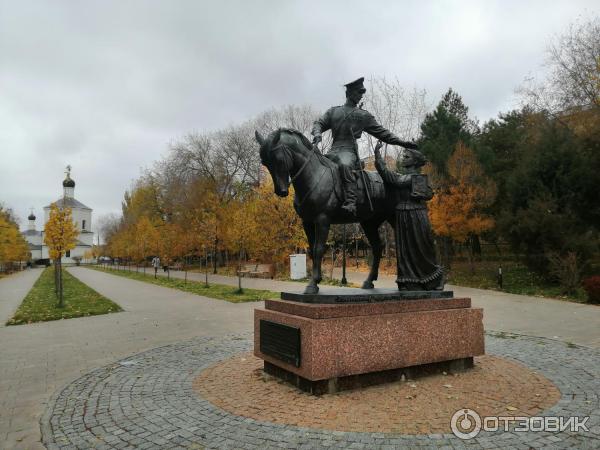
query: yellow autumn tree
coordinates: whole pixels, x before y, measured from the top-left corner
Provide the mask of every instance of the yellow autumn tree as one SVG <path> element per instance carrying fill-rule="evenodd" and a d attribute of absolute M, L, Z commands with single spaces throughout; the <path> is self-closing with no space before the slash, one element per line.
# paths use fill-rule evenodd
<path fill-rule="evenodd" d="M 436 194 L 429 204 L 429 214 L 434 232 L 439 236 L 447 237 L 458 243 L 466 243 L 469 239 L 493 228 L 495 220 L 483 212 L 494 201 L 497 192 L 495 184 L 490 178 L 486 176 L 474 152 L 460 141 L 447 163 L 448 178 L 442 180 L 430 169 L 430 175 L 433 179 L 437 179 Z M 472 251 L 469 245 L 469 257 L 472 266 Z"/>
<path fill-rule="evenodd" d="M 231 201 L 223 211 L 222 215 L 228 224 L 223 230 L 221 237 L 224 246 L 233 254 L 237 255 L 238 269 L 238 291 L 242 290 L 240 273 L 242 260 L 246 259 L 248 255 L 252 256 L 257 254 L 256 249 L 263 244 L 263 238 L 257 233 L 255 192 L 248 192 L 242 197 Z"/>
<path fill-rule="evenodd" d="M 290 254 L 295 252 L 299 248 L 306 248 L 307 244 L 301 221 L 293 208 L 294 194 L 293 187 L 290 187 L 290 194 L 283 199 L 274 194 L 272 182 L 270 178 L 257 188 L 253 207 L 255 234 L 257 244 L 253 250 L 253 254 L 258 258 L 266 262 L 271 262 L 277 265 L 285 264 Z"/>
<path fill-rule="evenodd" d="M 13 263 L 28 260 L 29 258 L 29 247 L 19 230 L 17 224 L 12 221 L 9 216 L 0 209 L 0 269 L 6 271 L 12 269 Z"/>
<path fill-rule="evenodd" d="M 208 254 L 213 250 L 215 242 L 217 242 L 217 232 L 219 228 L 217 220 L 218 199 L 216 194 L 209 184 L 202 180 L 197 180 L 191 187 L 183 215 L 185 221 L 187 225 L 188 241 L 190 252 L 200 257 L 204 260 L 205 277 L 205 285 L 208 286 Z"/>
<path fill-rule="evenodd" d="M 135 223 L 132 224 L 122 225 L 118 231 L 112 235 L 108 246 L 110 254 L 114 258 L 118 258 L 117 269 L 119 263 L 130 266 L 131 259 L 136 256 L 136 244 L 135 240 L 136 234 L 136 230 Z"/>
<path fill-rule="evenodd" d="M 146 264 L 146 259 L 150 256 L 158 254 L 158 247 L 159 233 L 156 228 L 147 216 L 141 216 L 135 225 L 135 233 L 134 238 L 136 259 L 140 262 L 143 262 L 143 269 L 145 274 Z"/>
<path fill-rule="evenodd" d="M 162 265 L 167 267 L 173 264 L 174 261 L 183 257 L 186 251 L 185 244 L 185 234 L 183 229 L 177 223 L 166 223 L 159 227 L 159 231 L 158 250 Z M 168 277 L 170 277 L 170 273 L 168 271 Z"/>
<path fill-rule="evenodd" d="M 55 288 L 59 298 L 58 307 L 64 307 L 63 298 L 62 267 L 61 260 L 62 256 L 68 251 L 75 248 L 78 231 L 76 226 L 73 221 L 72 216 L 71 209 L 67 207 L 63 208 L 59 208 L 56 203 L 52 203 L 50 210 L 49 218 L 45 226 L 44 233 L 44 243 L 48 246 L 50 258 L 54 260 L 55 266 Z"/>

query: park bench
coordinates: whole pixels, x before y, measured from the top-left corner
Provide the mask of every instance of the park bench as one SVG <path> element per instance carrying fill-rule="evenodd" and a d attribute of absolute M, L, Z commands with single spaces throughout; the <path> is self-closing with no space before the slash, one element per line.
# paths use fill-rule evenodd
<path fill-rule="evenodd" d="M 238 275 L 243 277 L 248 276 L 248 277 L 267 278 L 274 278 L 274 268 L 272 264 L 250 263 L 252 264 L 244 264 L 241 270 L 238 271 Z"/>

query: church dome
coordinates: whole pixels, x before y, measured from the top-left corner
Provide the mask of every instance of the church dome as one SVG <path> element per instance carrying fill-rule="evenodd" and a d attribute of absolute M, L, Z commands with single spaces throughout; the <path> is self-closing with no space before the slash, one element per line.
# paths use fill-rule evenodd
<path fill-rule="evenodd" d="M 72 180 L 68 174 L 67 176 L 63 182 L 63 187 L 69 187 L 73 188 L 75 187 L 75 183 L 73 179 Z"/>
<path fill-rule="evenodd" d="M 28 220 L 36 220 L 36 216 L 32 213 L 30 213 L 29 217 L 28 215 Z"/>

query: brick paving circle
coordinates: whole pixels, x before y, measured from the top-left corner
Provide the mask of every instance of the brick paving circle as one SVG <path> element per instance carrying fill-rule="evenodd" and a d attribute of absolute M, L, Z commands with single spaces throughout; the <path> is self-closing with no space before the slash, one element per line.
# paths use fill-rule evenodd
<path fill-rule="evenodd" d="M 225 448 L 239 449 L 266 448 L 343 448 L 386 449 L 416 447 L 447 448 L 600 448 L 600 352 L 589 348 L 571 346 L 561 342 L 537 338 L 502 334 L 486 336 L 486 353 L 521 363 L 549 380 L 561 391 L 560 400 L 553 406 L 544 410 L 541 415 L 591 417 L 587 422 L 590 432 L 570 433 L 501 431 L 497 432 L 482 432 L 472 440 L 461 440 L 451 434 L 405 434 L 398 432 L 335 431 L 256 420 L 227 412 L 199 395 L 194 389 L 193 383 L 203 371 L 237 355 L 248 352 L 252 344 L 250 335 L 195 339 L 147 351 L 93 371 L 66 386 L 52 398 L 41 421 L 42 441 L 49 449 L 129 448 L 176 449 Z M 289 407 L 293 411 L 296 406 L 293 402 Z M 466 403 L 463 407 L 475 407 Z"/>
<path fill-rule="evenodd" d="M 554 405 L 560 398 L 560 392 L 548 379 L 518 363 L 499 357 L 487 355 L 476 359 L 474 368 L 464 373 L 453 375 L 437 375 L 323 396 L 317 399 L 312 395 L 302 392 L 290 385 L 263 374 L 262 369 L 263 361 L 249 353 L 234 356 L 203 371 L 194 381 L 194 388 L 200 396 L 228 412 L 260 421 L 286 424 L 304 427 L 343 431 L 418 434 L 451 433 L 449 418 L 458 410 L 467 405 L 483 416 L 498 416 L 510 414 L 516 416 L 533 416 Z"/>

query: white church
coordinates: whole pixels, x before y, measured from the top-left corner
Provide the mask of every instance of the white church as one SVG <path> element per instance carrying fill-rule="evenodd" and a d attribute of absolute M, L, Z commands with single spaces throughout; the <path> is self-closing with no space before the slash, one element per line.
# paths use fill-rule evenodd
<path fill-rule="evenodd" d="M 84 253 L 92 247 L 94 234 L 91 230 L 92 220 L 92 209 L 74 198 L 75 181 L 70 176 L 71 167 L 67 165 L 66 177 L 63 182 L 63 196 L 55 201 L 58 207 L 69 207 L 72 211 L 72 217 L 75 224 L 79 231 L 76 247 L 65 254 L 62 259 L 62 263 L 74 263 L 76 258 L 84 259 Z M 22 233 L 29 244 L 32 262 L 44 262 L 49 259 L 48 247 L 44 243 L 44 229 L 49 217 L 51 205 L 44 206 L 44 225 L 41 230 L 36 230 L 36 217 L 33 212 L 28 217 L 28 229 Z"/>

